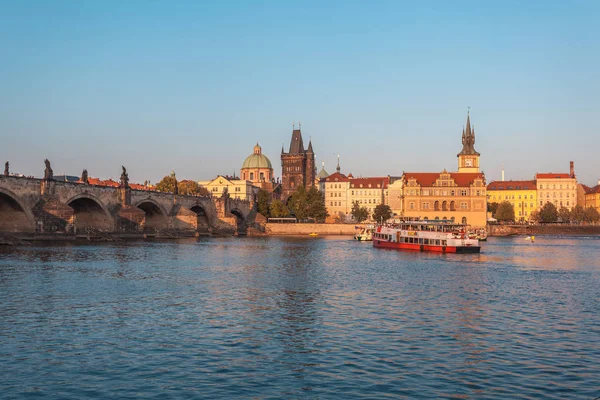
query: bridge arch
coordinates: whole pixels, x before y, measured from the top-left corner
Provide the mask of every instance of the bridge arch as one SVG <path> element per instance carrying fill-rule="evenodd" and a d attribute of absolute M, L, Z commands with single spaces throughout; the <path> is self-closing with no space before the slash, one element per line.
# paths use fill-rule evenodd
<path fill-rule="evenodd" d="M 236 217 L 237 229 L 237 234 L 240 235 L 245 235 L 247 232 L 247 225 L 246 218 L 243 212 L 236 208 L 232 208 L 234 209 L 231 209 L 230 213 Z"/>
<path fill-rule="evenodd" d="M 156 230 L 168 228 L 168 213 L 161 204 L 156 201 L 152 199 L 145 199 L 137 202 L 134 206 L 145 212 L 145 219 L 144 230 L 147 231 L 156 231 Z"/>
<path fill-rule="evenodd" d="M 199 232 L 208 232 L 210 225 L 209 215 L 206 210 L 205 206 L 199 203 L 195 203 L 190 207 L 190 211 L 194 212 L 197 216 L 197 222 L 196 220 L 197 225 L 196 230 Z"/>
<path fill-rule="evenodd" d="M 0 188 L 0 231 L 11 232 L 35 232 L 35 221 L 32 210 L 27 207 L 21 198 L 13 192 L 7 189 Z"/>
<path fill-rule="evenodd" d="M 89 193 L 83 193 L 75 196 L 68 200 L 66 204 L 74 209 L 74 221 L 75 233 L 80 233 L 88 229 L 104 231 L 112 231 L 114 228 L 114 220 L 106 206 L 95 196 Z"/>

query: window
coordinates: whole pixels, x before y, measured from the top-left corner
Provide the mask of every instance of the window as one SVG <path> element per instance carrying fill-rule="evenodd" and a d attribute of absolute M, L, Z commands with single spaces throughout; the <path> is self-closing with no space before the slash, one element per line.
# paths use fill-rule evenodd
<path fill-rule="evenodd" d="M 461 202 L 461 209 L 467 209 L 467 202 Z"/>
<path fill-rule="evenodd" d="M 424 202 L 423 205 L 423 209 L 429 209 L 429 202 Z"/>
<path fill-rule="evenodd" d="M 414 209 L 415 207 L 415 203 L 414 202 L 410 202 L 410 206 L 409 207 L 410 209 Z"/>
<path fill-rule="evenodd" d="M 252 172 L 250 172 L 250 180 L 254 180 L 254 173 Z"/>
<path fill-rule="evenodd" d="M 265 177 L 264 179 L 264 173 L 262 172 L 260 172 L 260 180 L 263 181 L 264 181 Z"/>
<path fill-rule="evenodd" d="M 467 190 L 461 190 L 461 196 L 467 196 Z"/>

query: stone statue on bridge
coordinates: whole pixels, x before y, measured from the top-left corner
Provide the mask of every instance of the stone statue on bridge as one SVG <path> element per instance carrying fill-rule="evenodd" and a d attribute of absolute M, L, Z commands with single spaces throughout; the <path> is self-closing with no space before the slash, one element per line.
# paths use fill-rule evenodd
<path fill-rule="evenodd" d="M 53 171 L 51 167 L 50 161 L 47 159 L 45 159 L 45 163 L 44 180 L 48 181 L 53 180 Z"/>
<path fill-rule="evenodd" d="M 9 176 L 9 162 L 8 160 L 5 164 L 4 176 Z"/>
<path fill-rule="evenodd" d="M 81 178 L 80 180 L 85 184 L 89 184 L 88 172 L 87 169 L 84 169 L 82 173 Z"/>
<path fill-rule="evenodd" d="M 121 187 L 126 188 L 130 187 L 129 186 L 129 180 L 127 172 L 125 167 L 123 165 L 122 167 L 122 173 L 120 179 L 120 183 Z"/>
<path fill-rule="evenodd" d="M 179 193 L 178 184 L 177 179 L 174 179 L 174 183 L 173 192 L 174 195 L 178 195 Z"/>

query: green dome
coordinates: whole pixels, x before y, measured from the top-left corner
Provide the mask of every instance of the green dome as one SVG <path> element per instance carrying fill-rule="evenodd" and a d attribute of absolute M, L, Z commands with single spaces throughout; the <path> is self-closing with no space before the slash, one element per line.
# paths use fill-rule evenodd
<path fill-rule="evenodd" d="M 261 147 L 257 144 L 254 148 L 254 153 L 248 156 L 243 163 L 242 169 L 252 169 L 263 168 L 272 169 L 272 165 L 270 161 L 266 156 L 261 154 Z"/>

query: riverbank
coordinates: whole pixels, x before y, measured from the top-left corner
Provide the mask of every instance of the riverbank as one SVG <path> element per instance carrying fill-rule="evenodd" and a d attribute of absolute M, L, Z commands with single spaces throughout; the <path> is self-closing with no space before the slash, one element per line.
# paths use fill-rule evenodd
<path fill-rule="evenodd" d="M 499 237 L 519 235 L 553 235 L 576 236 L 589 236 L 600 235 L 600 225 L 581 225 L 559 224 L 540 224 L 536 225 L 488 225 L 487 228 L 488 236 L 494 236 Z"/>
<path fill-rule="evenodd" d="M 265 226 L 265 231 L 267 235 L 299 235 L 306 236 L 312 233 L 319 235 L 342 235 L 353 236 L 356 232 L 356 226 L 364 226 L 364 224 L 319 224 L 315 223 L 303 224 L 305 223 L 291 224 L 267 223 Z"/>

